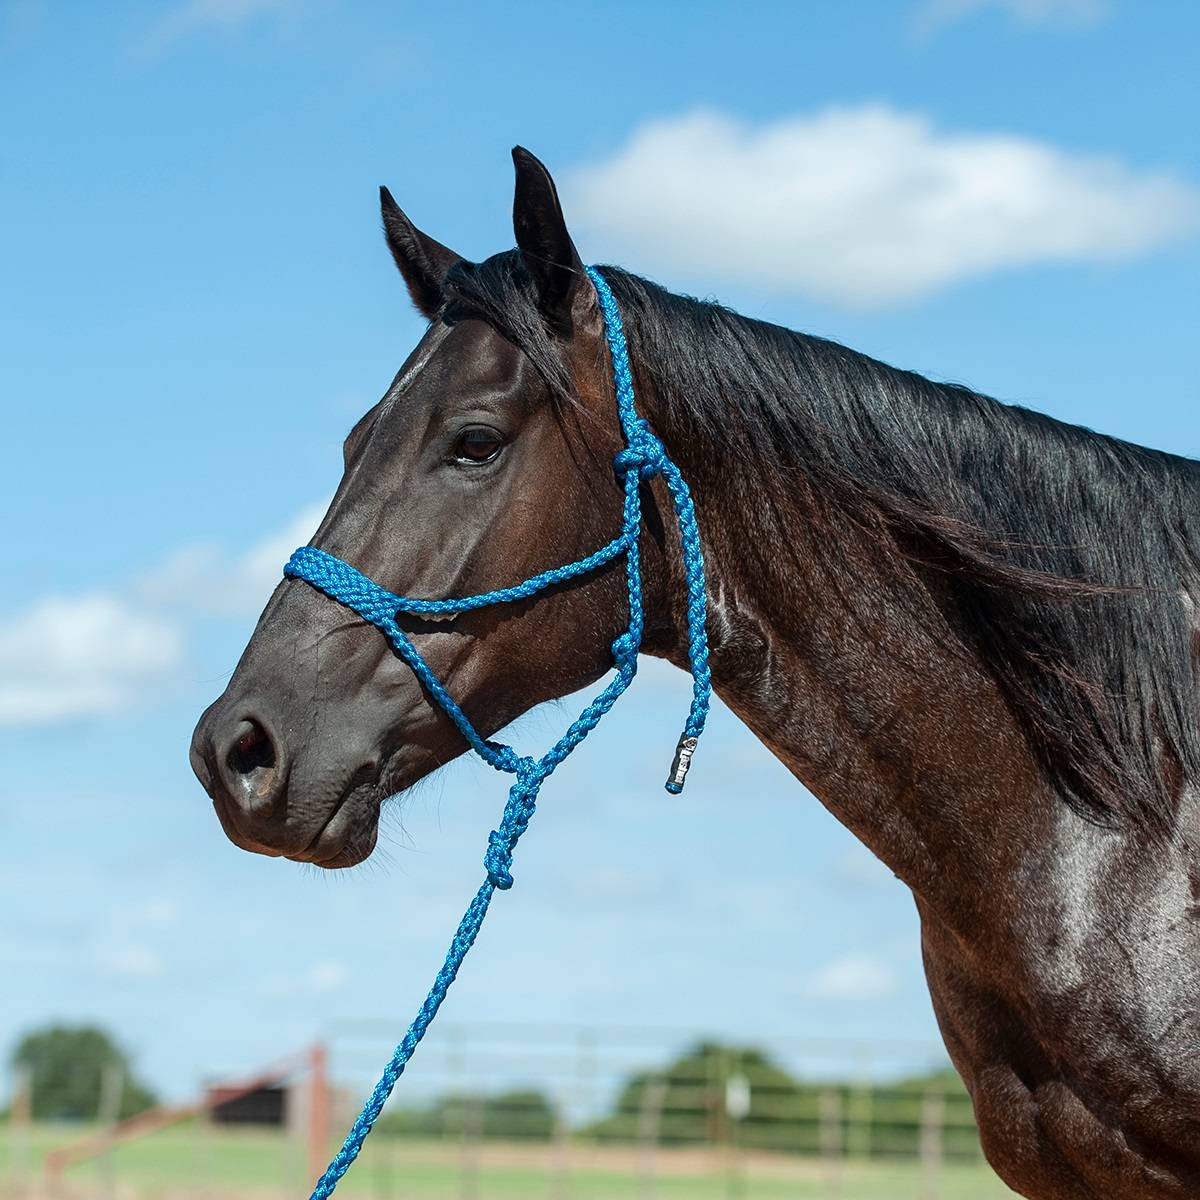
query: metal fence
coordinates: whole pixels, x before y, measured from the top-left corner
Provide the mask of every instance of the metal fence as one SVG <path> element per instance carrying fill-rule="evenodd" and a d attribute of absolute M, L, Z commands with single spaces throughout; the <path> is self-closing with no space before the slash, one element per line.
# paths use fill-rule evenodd
<path fill-rule="evenodd" d="M 457 1155 L 463 1180 L 477 1179 L 505 1145 L 524 1144 L 541 1163 L 553 1197 L 571 1197 L 571 1172 L 619 1162 L 637 1180 L 637 1196 L 652 1196 L 657 1176 L 688 1168 L 711 1179 L 737 1180 L 741 1195 L 754 1177 L 786 1177 L 790 1165 L 811 1173 L 815 1163 L 830 1186 L 854 1165 L 900 1164 L 906 1168 L 917 1196 L 936 1197 L 944 1170 L 985 1170 L 969 1098 L 936 1043 L 764 1037 L 746 1046 L 665 1030 L 447 1024 L 421 1047 L 377 1131 L 380 1162 L 406 1145 L 438 1143 Z M 349 1120 L 389 1050 L 390 1026 L 363 1022 L 333 1030 L 331 1056 L 342 1124 Z M 464 1183 L 463 1197 L 481 1194 Z"/>
<path fill-rule="evenodd" d="M 709 1198 L 837 1197 L 841 1200 L 945 1200 L 1006 1194 L 983 1164 L 968 1097 L 935 1044 L 765 1037 L 737 1045 L 676 1031 L 447 1024 L 423 1043 L 348 1182 L 347 1191 L 388 1200 L 477 1200 L 531 1194 L 550 1200 Z M 42 1128 L 25 1119 L 37 1080 L 15 1080 L 17 1103 L 0 1146 L 0 1196 L 101 1200 L 302 1195 L 313 1168 L 333 1146 L 314 1143 L 313 1130 L 328 1128 L 330 1144 L 352 1119 L 393 1044 L 391 1023 L 359 1023 L 331 1029 L 324 1048 L 294 1058 L 286 1126 L 272 1131 L 217 1127 L 202 1103 L 159 1112 L 183 1114 L 170 1128 L 146 1113 L 131 1137 L 113 1137 L 112 1112 L 102 1112 L 89 1140 L 98 1152 L 75 1157 L 65 1147 L 81 1145 L 79 1128 Z M 111 1081 L 101 1095 L 113 1110 Z M 315 1096 L 325 1111 L 313 1122 Z M 286 1077 L 273 1068 L 272 1085 Z"/>

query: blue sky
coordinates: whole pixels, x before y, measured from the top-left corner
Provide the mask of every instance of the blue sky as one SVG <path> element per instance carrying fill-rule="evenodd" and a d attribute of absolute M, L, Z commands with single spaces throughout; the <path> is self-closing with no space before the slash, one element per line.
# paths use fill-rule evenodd
<path fill-rule="evenodd" d="M 401 1034 L 479 877 L 483 846 L 505 798 L 501 781 L 475 763 L 457 763 L 387 815 L 381 853 L 362 868 L 334 876 L 241 853 L 226 841 L 186 761 L 191 726 L 231 669 L 288 551 L 307 538 L 338 477 L 342 436 L 379 395 L 421 331 L 379 238 L 376 187 L 386 182 L 417 222 L 474 258 L 511 245 L 511 144 L 527 144 L 558 173 L 580 250 L 892 361 L 1178 453 L 1200 454 L 1194 357 L 1200 176 L 1195 129 L 1200 12 L 1190 6 L 1070 0 L 915 0 L 891 4 L 342 5 L 320 0 L 173 0 L 164 4 L 0 4 L 0 245 L 0 373 L 5 584 L 0 606 L 1 1047 L 47 1018 L 102 1020 L 124 1039 L 153 1083 L 182 1095 L 205 1073 L 248 1068 L 350 1018 L 387 1018 Z M 935 1042 L 910 898 L 728 714 L 719 712 L 682 799 L 660 787 L 686 701 L 687 679 L 653 668 L 584 749 L 553 779 L 502 899 L 447 1007 L 446 1020 L 636 1025 L 758 1039 L 795 1035 Z M 515 732 L 523 750 L 546 746 L 570 713 L 533 713 Z"/>

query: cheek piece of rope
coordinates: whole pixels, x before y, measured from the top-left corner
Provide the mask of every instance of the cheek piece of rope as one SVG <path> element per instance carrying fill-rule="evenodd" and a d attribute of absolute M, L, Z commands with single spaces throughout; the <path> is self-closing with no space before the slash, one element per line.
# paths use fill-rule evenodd
<path fill-rule="evenodd" d="M 350 565 L 312 546 L 297 549 L 283 570 L 285 575 L 302 579 L 377 627 L 474 749 L 492 767 L 515 776 L 499 827 L 490 834 L 484 865 L 488 875 L 465 912 L 434 984 L 338 1151 L 311 1193 L 311 1200 L 328 1197 L 354 1161 L 391 1092 L 436 1013 L 478 933 L 495 891 L 511 888 L 513 851 L 533 815 L 541 783 L 571 754 L 629 686 L 635 676 L 644 623 L 639 537 L 642 518 L 640 484 L 661 474 L 672 496 L 686 576 L 688 643 L 693 695 L 687 722 L 677 747 L 666 790 L 679 794 L 708 713 L 711 688 L 706 631 L 706 597 L 703 559 L 694 508 L 687 484 L 658 437 L 637 414 L 628 351 L 619 309 L 607 282 L 595 268 L 587 268 L 600 302 L 611 360 L 617 408 L 626 446 L 613 460 L 624 494 L 621 534 L 589 556 L 505 588 L 467 597 L 436 600 L 400 597 L 379 586 Z M 541 759 L 518 755 L 511 747 L 482 737 L 397 624 L 397 614 L 456 614 L 487 606 L 524 600 L 552 586 L 593 571 L 624 555 L 629 615 L 628 628 L 611 644 L 616 674 Z"/>

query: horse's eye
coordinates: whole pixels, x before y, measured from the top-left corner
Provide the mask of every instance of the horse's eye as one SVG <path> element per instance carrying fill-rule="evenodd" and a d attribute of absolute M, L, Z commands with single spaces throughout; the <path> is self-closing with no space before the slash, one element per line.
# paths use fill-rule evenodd
<path fill-rule="evenodd" d="M 484 426 L 471 426 L 460 432 L 454 444 L 454 457 L 461 462 L 476 464 L 486 463 L 495 459 L 504 445 L 504 436 L 494 429 Z"/>

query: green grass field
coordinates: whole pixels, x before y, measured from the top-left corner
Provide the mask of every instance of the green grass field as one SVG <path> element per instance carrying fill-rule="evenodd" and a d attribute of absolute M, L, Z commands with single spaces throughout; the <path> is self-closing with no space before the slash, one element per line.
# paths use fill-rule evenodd
<path fill-rule="evenodd" d="M 948 1165 L 929 1175 L 916 1164 L 841 1163 L 832 1167 L 813 1160 L 761 1155 L 738 1162 L 713 1149 L 658 1150 L 652 1187 L 640 1172 L 637 1149 L 574 1143 L 560 1146 L 489 1143 L 466 1149 L 457 1144 L 382 1137 L 370 1143 L 338 1193 L 391 1200 L 623 1200 L 877 1200 L 991 1200 L 1014 1195 L 983 1165 Z M 110 1177 L 119 1200 L 174 1200 L 178 1197 L 219 1197 L 223 1200 L 264 1200 L 268 1197 L 304 1197 L 309 1195 L 301 1145 L 280 1134 L 216 1130 L 194 1125 L 163 1131 L 114 1150 L 109 1164 L 90 1162 L 73 1167 L 66 1176 L 67 1196 L 79 1200 L 102 1195 Z M 33 1197 L 43 1197 L 41 1163 L 46 1151 L 78 1135 L 71 1129 L 38 1127 L 30 1135 L 27 1158 Z M 16 1196 L 13 1140 L 0 1125 L 0 1194 Z"/>

